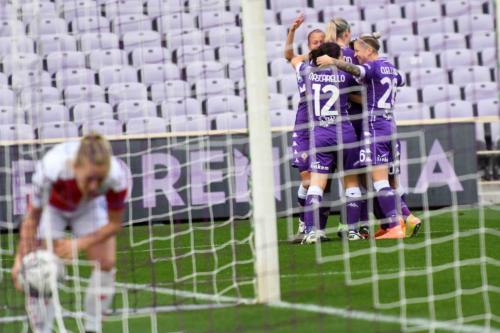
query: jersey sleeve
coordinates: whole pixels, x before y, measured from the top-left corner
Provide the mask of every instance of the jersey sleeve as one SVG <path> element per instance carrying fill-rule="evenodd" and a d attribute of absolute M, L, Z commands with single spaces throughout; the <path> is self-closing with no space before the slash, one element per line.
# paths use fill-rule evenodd
<path fill-rule="evenodd" d="M 405 86 L 406 84 L 405 76 L 404 75 L 401 71 L 397 71 L 397 73 L 398 73 L 396 77 L 397 79 L 397 86 L 400 87 Z"/>
<path fill-rule="evenodd" d="M 125 205 L 130 186 L 127 173 L 122 165 L 114 157 L 112 163 L 110 174 L 110 181 L 109 185 L 108 190 L 105 195 L 107 203 L 108 210 L 120 210 L 125 208 Z"/>
<path fill-rule="evenodd" d="M 357 65 L 357 66 L 360 70 L 360 75 L 357 79 L 358 82 L 365 82 L 371 80 L 373 77 L 375 68 L 374 68 L 373 64 L 366 63 L 366 64 L 361 65 Z"/>
<path fill-rule="evenodd" d="M 38 162 L 37 162 L 35 167 L 35 171 L 32 177 L 32 189 L 30 199 L 30 203 L 32 207 L 37 208 L 42 208 L 45 203 L 46 203 L 52 184 L 49 178 L 44 171 L 45 169 L 43 165 L 43 160 Z"/>

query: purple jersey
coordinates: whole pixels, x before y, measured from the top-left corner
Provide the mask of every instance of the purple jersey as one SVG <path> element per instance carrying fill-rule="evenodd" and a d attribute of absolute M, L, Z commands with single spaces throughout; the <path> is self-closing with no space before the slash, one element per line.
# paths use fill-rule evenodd
<path fill-rule="evenodd" d="M 355 52 L 349 47 L 342 47 L 342 52 L 344 59 L 345 62 L 351 63 L 357 65 L 359 64 L 358 60 L 355 56 Z"/>
<path fill-rule="evenodd" d="M 348 112 L 351 117 L 351 121 L 359 140 L 362 135 L 363 122 L 362 115 L 363 108 L 361 104 L 355 103 L 349 100 Z M 349 47 L 343 47 L 342 52 L 345 62 L 357 65 L 360 64 L 358 60 L 355 56 L 354 50 Z"/>
<path fill-rule="evenodd" d="M 296 70 L 297 74 L 297 82 L 300 98 L 296 114 L 294 130 L 292 137 L 292 141 L 293 161 L 292 166 L 299 169 L 299 172 L 301 172 L 309 170 L 309 163 L 310 165 L 309 156 L 310 145 L 309 136 L 309 119 L 306 96 L 306 90 L 305 83 L 300 73 L 298 65 Z"/>

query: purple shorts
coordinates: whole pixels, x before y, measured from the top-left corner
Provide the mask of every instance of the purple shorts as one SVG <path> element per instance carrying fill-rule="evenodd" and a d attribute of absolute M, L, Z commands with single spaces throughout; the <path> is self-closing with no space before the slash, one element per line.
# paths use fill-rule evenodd
<path fill-rule="evenodd" d="M 295 129 L 292 135 L 292 146 L 293 156 L 292 167 L 298 168 L 299 172 L 309 171 L 309 163 L 310 165 L 309 156 L 310 145 L 309 140 L 309 129 Z"/>
<path fill-rule="evenodd" d="M 392 120 L 387 120 L 380 117 L 377 117 L 375 121 L 369 123 L 369 131 L 364 132 L 363 144 L 360 150 L 360 163 L 365 166 L 368 165 L 382 165 L 386 164 L 390 165 L 394 162 L 398 160 L 399 150 L 397 138 L 390 136 L 396 134 L 396 127 Z"/>
<path fill-rule="evenodd" d="M 337 132 L 336 126 L 326 127 L 314 127 L 314 150 L 311 155 L 310 171 L 318 173 L 331 173 L 338 168 L 338 163 L 341 162 L 344 170 L 350 170 L 359 168 L 359 148 L 355 146 L 355 142 L 357 142 L 356 134 L 350 122 L 344 122 L 342 125 L 342 129 L 341 140 L 336 140 L 339 136 Z M 349 144 L 351 147 L 342 147 L 341 144 Z M 342 152 L 342 162 L 340 159 L 339 152 Z"/>

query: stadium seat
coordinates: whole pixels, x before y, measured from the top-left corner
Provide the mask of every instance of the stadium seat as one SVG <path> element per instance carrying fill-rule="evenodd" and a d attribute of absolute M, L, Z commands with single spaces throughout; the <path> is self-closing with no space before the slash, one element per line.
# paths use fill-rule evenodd
<path fill-rule="evenodd" d="M 139 0 L 119 0 L 115 1 L 106 1 L 104 6 L 105 14 L 107 18 L 112 19 L 118 16 L 127 15 L 139 15 L 143 14 L 143 3 Z"/>
<path fill-rule="evenodd" d="M 269 93 L 269 97 L 268 101 L 269 105 L 269 110 L 279 110 L 288 109 L 288 101 L 286 96 L 284 95 L 279 94 Z"/>
<path fill-rule="evenodd" d="M 413 34 L 413 25 L 411 20 L 405 19 L 390 19 L 392 20 L 380 21 L 376 22 L 375 26 L 377 26 L 375 30 L 381 33 L 383 37 L 394 35 L 409 35 Z"/>
<path fill-rule="evenodd" d="M 149 134 L 166 133 L 166 125 L 164 119 L 157 117 L 141 117 L 139 118 L 132 118 L 127 121 L 125 125 L 125 130 L 126 134 Z"/>
<path fill-rule="evenodd" d="M 271 42 L 267 42 L 266 45 L 266 53 L 268 61 L 270 61 L 277 58 L 283 57 L 284 52 L 286 43 L 285 41 L 273 41 Z M 296 43 L 294 43 L 294 53 L 296 49 Z"/>
<path fill-rule="evenodd" d="M 163 82 L 167 80 L 176 80 L 180 79 L 180 73 L 179 69 L 176 64 L 170 63 L 159 63 L 157 64 L 146 64 L 141 66 L 139 70 L 139 81 L 148 86 L 155 83 Z"/>
<path fill-rule="evenodd" d="M 360 12 L 357 6 L 345 6 L 337 5 L 333 6 L 331 5 L 321 9 L 319 15 L 319 19 L 324 22 L 328 22 L 332 18 L 337 17 L 341 17 L 348 21 L 357 20 L 361 20 Z"/>
<path fill-rule="evenodd" d="M 278 59 L 274 59 L 268 64 L 269 72 L 270 76 L 277 77 L 278 77 L 295 73 L 295 71 L 292 66 L 288 61 L 283 58 L 276 58 Z"/>
<path fill-rule="evenodd" d="M 469 15 L 482 14 L 483 11 L 482 6 L 484 2 L 476 0 L 456 0 L 454 1 L 448 1 L 444 3 L 444 14 L 449 17 L 454 17 L 464 15 Z"/>
<path fill-rule="evenodd" d="M 104 67 L 108 66 L 117 65 L 124 65 L 128 64 L 127 56 L 126 52 L 120 49 L 97 49 L 91 51 L 88 55 L 88 62 L 90 69 L 99 70 Z"/>
<path fill-rule="evenodd" d="M 351 27 L 351 32 L 354 37 L 356 37 L 366 33 L 371 33 L 373 30 L 372 24 L 370 22 L 364 21 L 350 21 L 349 23 Z"/>
<path fill-rule="evenodd" d="M 194 1 L 188 2 L 188 11 L 191 12 L 217 11 L 224 11 L 228 2 L 227 0 L 196 0 L 198 1 Z M 235 3 L 237 1 L 230 1 L 231 3 Z"/>
<path fill-rule="evenodd" d="M 396 101 L 398 103 L 404 104 L 407 103 L 418 103 L 418 92 L 416 88 L 410 87 L 408 87 L 404 86 L 406 87 L 401 87 L 397 88 Z"/>
<path fill-rule="evenodd" d="M 244 64 L 242 59 L 238 59 L 240 60 L 236 60 L 230 61 L 227 65 L 227 70 L 229 78 L 230 78 L 234 81 L 241 80 L 244 76 Z"/>
<path fill-rule="evenodd" d="M 416 24 L 418 35 L 423 36 L 428 36 L 433 34 L 442 33 L 455 33 L 454 21 L 452 18 L 439 16 L 437 17 L 429 17 L 419 18 L 416 20 Z"/>
<path fill-rule="evenodd" d="M 491 76 L 490 69 L 486 67 L 482 66 L 472 66 L 470 67 L 460 67 L 456 68 L 451 71 L 452 80 L 455 85 L 464 86 L 469 83 L 474 82 L 482 82 L 491 81 Z"/>
<path fill-rule="evenodd" d="M 304 15 L 305 22 L 314 21 L 318 21 L 318 13 L 315 8 L 303 7 L 288 7 L 290 8 L 285 8 L 281 10 L 278 14 L 279 20 L 281 25 L 290 26 L 298 15 L 300 14 Z M 321 8 L 320 6 L 316 8 Z"/>
<path fill-rule="evenodd" d="M 169 119 L 170 128 L 172 132 L 193 132 L 202 131 L 204 132 L 210 130 L 209 121 L 205 115 L 182 115 L 180 116 L 174 116 Z"/>
<path fill-rule="evenodd" d="M 186 66 L 184 70 L 186 80 L 192 82 L 198 79 L 221 78 L 225 77 L 225 73 L 224 66 L 220 63 L 213 61 L 196 61 L 198 62 L 193 62 Z"/>
<path fill-rule="evenodd" d="M 136 14 L 134 15 L 123 15 L 117 16 L 111 20 L 111 27 L 112 32 L 120 35 L 124 34 L 128 32 L 137 31 L 147 31 L 152 30 L 152 23 L 148 16 L 141 14 Z"/>
<path fill-rule="evenodd" d="M 380 5 L 390 4 L 391 2 L 391 0 L 353 0 L 353 4 L 361 7 L 365 7 L 369 5 L 375 4 Z"/>
<path fill-rule="evenodd" d="M 24 114 L 16 110 L 14 106 L 2 106 L 4 105 L 0 106 L 0 124 L 10 124 L 25 123 Z"/>
<path fill-rule="evenodd" d="M 435 118 L 453 118 L 472 117 L 474 116 L 472 103 L 468 101 L 456 100 L 451 100 L 438 103 L 434 106 L 434 112 Z"/>
<path fill-rule="evenodd" d="M 12 74 L 11 79 L 11 85 L 13 89 L 22 89 L 30 87 L 32 88 L 37 87 L 44 86 L 48 86 L 46 87 L 52 86 L 52 80 L 51 76 L 48 72 L 37 70 L 33 71 L 29 70 L 19 70 L 21 71 L 16 71 Z"/>
<path fill-rule="evenodd" d="M 481 59 L 480 64 L 483 66 L 493 67 L 497 65 L 497 49 L 495 48 L 485 48 L 487 49 L 482 49 L 480 53 L 479 54 L 479 58 Z"/>
<path fill-rule="evenodd" d="M 434 51 L 439 51 L 449 49 L 466 49 L 466 43 L 464 34 L 454 33 L 447 33 L 445 34 L 439 33 L 429 35 L 428 40 L 428 46 L 429 50 Z"/>
<path fill-rule="evenodd" d="M 86 123 L 94 122 L 99 120 L 108 119 L 113 119 L 113 109 L 111 105 L 103 102 L 83 102 L 75 105 L 73 109 L 73 116 L 74 122 L 81 124 Z"/>
<path fill-rule="evenodd" d="M 438 2 L 424 1 L 420 0 L 422 1 L 409 2 L 403 5 L 403 9 L 405 14 L 405 18 L 415 21 L 417 19 L 428 17 L 437 16 L 441 16 L 441 4 Z"/>
<path fill-rule="evenodd" d="M 298 90 L 297 83 L 297 78 L 296 74 L 288 74 L 290 75 L 285 75 L 280 77 L 278 81 L 278 92 L 288 97 L 290 97 L 294 95 Z"/>
<path fill-rule="evenodd" d="M 179 29 L 177 30 L 171 30 L 167 33 L 166 38 L 168 48 L 173 50 L 185 45 L 201 45 L 205 44 L 205 36 L 203 32 L 199 30 L 195 29 Z"/>
<path fill-rule="evenodd" d="M 129 51 L 139 47 L 161 47 L 162 45 L 161 37 L 159 33 L 155 31 L 132 31 L 124 34 L 123 37 L 122 42 L 124 50 Z"/>
<path fill-rule="evenodd" d="M 453 49 L 451 50 L 445 50 L 439 54 L 441 67 L 451 69 L 456 68 L 462 66 L 473 66 L 477 64 L 477 58 L 476 54 L 473 50 L 465 49 Z"/>
<path fill-rule="evenodd" d="M 277 25 L 265 25 L 264 29 L 266 40 L 267 42 L 274 41 L 281 41 L 286 39 L 287 33 L 285 26 Z"/>
<path fill-rule="evenodd" d="M 477 82 L 473 83 L 465 84 L 465 96 L 467 101 L 475 102 L 483 99 L 498 98 L 498 86 L 497 82 Z"/>
<path fill-rule="evenodd" d="M 296 113 L 291 110 L 285 109 L 283 110 L 274 110 L 270 111 L 270 115 L 271 127 L 287 127 L 294 126 Z"/>
<path fill-rule="evenodd" d="M 102 50 L 111 49 L 119 49 L 119 40 L 117 35 L 113 33 L 86 33 L 80 35 L 79 42 L 79 46 L 81 51 L 88 52 L 98 49 Z"/>
<path fill-rule="evenodd" d="M 494 32 L 492 31 L 476 31 L 469 36 L 470 48 L 473 50 L 480 50 L 486 48 L 495 48 L 496 46 L 496 36 Z"/>
<path fill-rule="evenodd" d="M 27 23 L 32 21 L 38 17 L 43 18 L 55 18 L 58 16 L 55 8 L 54 3 L 46 1 L 38 1 L 36 2 L 30 2 L 22 4 L 21 9 L 21 15 L 23 22 Z"/>
<path fill-rule="evenodd" d="M 68 109 L 64 106 L 60 104 L 40 104 L 33 106 L 26 109 L 27 122 L 35 127 L 39 126 L 40 124 L 52 122 L 69 121 L 69 113 Z"/>
<path fill-rule="evenodd" d="M 306 0 L 269 0 L 270 8 L 277 12 L 283 9 L 291 7 L 308 7 L 308 1 Z"/>
<path fill-rule="evenodd" d="M 215 61 L 215 52 L 213 48 L 209 46 L 201 45 L 188 45 L 186 46 L 182 46 L 174 51 L 174 58 L 175 62 L 179 65 L 184 64 L 188 64 L 192 62 L 199 61 Z"/>
<path fill-rule="evenodd" d="M 150 18 L 151 17 L 157 17 L 173 13 L 179 13 L 185 10 L 185 0 L 147 0 L 145 2 L 146 6 L 146 10 Z"/>
<path fill-rule="evenodd" d="M 36 130 L 38 138 L 39 139 L 68 138 L 74 138 L 78 137 L 78 129 L 75 123 L 65 121 L 60 121 L 56 122 L 50 122 L 41 124 Z"/>
<path fill-rule="evenodd" d="M 195 116 L 198 115 L 202 115 L 202 109 L 201 102 L 196 99 L 192 98 L 180 98 L 176 99 L 169 99 L 161 102 L 161 113 L 164 118 L 169 118 L 177 116 L 182 116 L 191 115 Z"/>
<path fill-rule="evenodd" d="M 70 22 L 69 26 L 71 32 L 80 34 L 83 33 L 110 33 L 110 23 L 108 19 L 104 17 L 98 16 L 77 16 Z"/>
<path fill-rule="evenodd" d="M 211 96 L 218 95 L 235 95 L 235 83 L 231 79 L 223 78 L 214 78 L 210 79 L 205 79 L 196 80 L 194 87 L 194 94 L 196 98 L 201 99 L 205 99 Z"/>
<path fill-rule="evenodd" d="M 37 53 L 42 56 L 45 56 L 53 52 L 62 52 L 77 51 L 76 40 L 74 36 L 61 34 L 57 35 L 44 35 L 40 36 L 37 40 Z"/>
<path fill-rule="evenodd" d="M 405 52 L 400 54 L 397 58 L 398 68 L 404 71 L 410 71 L 413 69 L 420 68 L 433 67 L 437 67 L 436 55 L 432 52 L 409 53 Z"/>
<path fill-rule="evenodd" d="M 50 73 L 54 73 L 58 71 L 63 69 L 76 68 L 82 68 L 86 66 L 86 61 L 84 52 L 72 51 L 66 51 L 64 52 L 53 52 L 47 55 L 46 60 L 47 71 Z"/>
<path fill-rule="evenodd" d="M 123 125 L 120 121 L 113 119 L 99 119 L 101 120 L 89 121 L 83 122 L 82 127 L 82 134 L 85 135 L 93 131 L 100 133 L 104 135 L 121 135 L 123 132 Z"/>
<path fill-rule="evenodd" d="M 234 28 L 236 24 L 236 17 L 233 13 L 226 11 L 222 11 L 216 10 L 218 11 L 202 11 L 197 15 L 196 20 L 198 28 L 204 30 L 217 27 L 224 26 L 229 26 Z"/>
<path fill-rule="evenodd" d="M 19 97 L 20 99 L 21 105 L 30 107 L 28 106 L 45 103 L 50 104 L 61 104 L 62 100 L 60 91 L 56 87 L 51 87 L 45 86 L 47 87 L 28 88 L 21 90 Z"/>
<path fill-rule="evenodd" d="M 121 102 L 131 100 L 148 100 L 147 88 L 143 84 L 135 82 L 127 82 L 125 83 L 113 83 L 108 87 L 107 92 L 108 103 L 114 106 Z"/>
<path fill-rule="evenodd" d="M 88 102 L 105 102 L 105 95 L 104 90 L 100 86 L 94 85 L 75 85 L 66 87 L 65 86 L 63 94 L 64 96 L 65 105 L 70 108 L 75 105 L 79 103 Z"/>
<path fill-rule="evenodd" d="M 246 113 L 234 113 L 230 112 L 228 113 L 218 114 L 214 116 L 215 129 L 220 130 L 226 130 L 247 129 L 247 117 Z"/>
<path fill-rule="evenodd" d="M 155 102 L 155 103 L 159 103 L 165 100 L 178 98 L 182 98 L 191 97 L 191 89 L 189 85 L 186 81 L 180 80 L 171 80 L 160 83 L 156 83 L 150 86 L 151 100 Z"/>
<path fill-rule="evenodd" d="M 35 19 L 30 23 L 28 25 L 27 30 L 29 35 L 33 36 L 44 35 L 63 34 L 67 34 L 67 24 L 65 20 L 61 18 L 51 17 L 53 18 L 45 18 Z"/>
<path fill-rule="evenodd" d="M 437 85 L 431 84 L 423 87 L 422 92 L 422 96 L 423 102 L 427 104 L 427 105 L 431 105 L 449 100 L 457 100 L 461 99 L 461 92 L 459 86 L 449 84 L 445 85 Z"/>
<path fill-rule="evenodd" d="M 423 37 L 412 35 L 394 35 L 389 37 L 386 43 L 387 47 L 387 52 L 394 56 L 398 55 L 405 52 L 410 52 L 417 53 L 424 50 L 425 46 Z"/>
<path fill-rule="evenodd" d="M 42 59 L 38 55 L 31 53 L 18 53 L 14 55 L 8 55 L 4 57 L 2 62 L 3 72 L 8 75 L 12 74 L 13 71 L 26 70 L 36 71 L 37 70 L 42 70 L 43 66 Z"/>
<path fill-rule="evenodd" d="M 277 24 L 277 20 L 276 15 L 274 11 L 270 9 L 265 9 L 264 12 L 264 24 L 267 25 L 272 25 Z M 238 17 L 238 21 L 240 26 L 242 26 L 241 19 L 242 18 Z"/>
<path fill-rule="evenodd" d="M 313 0 L 312 3 L 312 7 L 317 9 L 324 8 L 324 7 L 332 5 L 332 0 Z M 338 5 L 344 6 L 347 5 L 351 5 L 351 0 L 335 0 L 335 4 Z"/>
<path fill-rule="evenodd" d="M 137 67 L 146 64 L 154 64 L 167 62 L 171 62 L 171 53 L 166 48 L 160 47 L 156 47 L 140 48 L 140 47 L 132 50 L 131 55 L 132 64 Z"/>
<path fill-rule="evenodd" d="M 99 79 L 99 84 L 104 87 L 107 87 L 112 84 L 116 83 L 137 82 L 138 80 L 137 73 L 134 67 L 121 65 L 114 65 L 110 66 L 103 67 L 98 71 Z"/>
<path fill-rule="evenodd" d="M 478 116 L 499 116 L 500 118 L 500 107 L 498 98 L 493 98 L 491 99 L 487 99 L 479 100 L 477 104 Z"/>
<path fill-rule="evenodd" d="M 439 68 L 435 68 L 429 67 L 431 68 L 425 68 L 413 69 L 410 73 L 410 83 L 412 87 L 421 88 L 427 85 L 432 84 L 448 84 L 448 76 L 447 72 L 443 69 Z"/>
<path fill-rule="evenodd" d="M 62 14 L 62 15 L 68 22 L 78 18 L 86 17 L 90 17 L 99 18 L 101 13 L 101 9 L 95 1 L 87 0 L 80 1 L 66 1 L 62 2 L 61 8 L 59 10 Z M 105 22 L 108 19 L 103 18 Z"/>
<path fill-rule="evenodd" d="M 223 46 L 227 44 L 242 44 L 242 30 L 238 27 L 234 27 L 224 26 L 222 27 L 217 27 L 207 30 L 207 34 L 208 44 L 213 47 Z"/>
<path fill-rule="evenodd" d="M 480 14 L 476 15 L 464 15 L 457 18 L 457 26 L 460 33 L 466 34 L 471 33 L 477 31 L 494 31 L 495 27 L 494 24 L 494 20 L 493 16 L 485 14 Z"/>
<path fill-rule="evenodd" d="M 394 113 L 394 117 L 396 121 L 405 120 L 425 120 L 430 119 L 430 111 L 429 107 L 425 104 L 421 103 L 399 103 L 399 102 L 395 104 Z"/>
<path fill-rule="evenodd" d="M 401 9 L 400 5 L 394 4 L 388 4 L 384 5 L 376 4 L 365 5 L 364 12 L 364 19 L 369 22 L 374 22 L 379 20 L 383 20 L 396 19 L 402 18 Z"/>
<path fill-rule="evenodd" d="M 25 30 L 24 25 L 22 22 L 15 20 L 0 20 L 0 37 L 4 37 L 15 36 L 20 34 L 24 34 Z"/>
<path fill-rule="evenodd" d="M 243 58 L 243 45 L 241 44 L 226 44 L 215 49 L 215 56 L 217 60 L 218 61 L 222 63 L 227 63 L 235 59 Z"/>
<path fill-rule="evenodd" d="M 210 116 L 217 114 L 230 112 L 235 113 L 245 113 L 245 107 L 243 98 L 239 96 L 219 94 L 219 95 L 212 96 L 208 97 L 204 104 L 204 107 L 207 115 Z"/>
<path fill-rule="evenodd" d="M 278 93 L 278 86 L 277 79 L 273 77 L 269 76 L 268 75 L 267 81 L 268 79 L 268 89 L 269 93 Z M 246 92 L 245 81 L 244 79 L 240 79 L 237 84 L 238 90 L 237 88 L 239 96 L 244 96 Z"/>
<path fill-rule="evenodd" d="M 3 87 L 9 86 L 8 85 L 8 78 L 4 73 L 0 72 L 0 88 Z"/>
<path fill-rule="evenodd" d="M 30 125 L 24 124 L 0 124 L 0 140 L 4 141 L 31 140 L 35 138 L 33 129 Z"/>
<path fill-rule="evenodd" d="M 129 101 L 124 101 L 118 104 L 117 109 L 117 116 L 119 120 L 124 121 L 132 118 L 145 117 L 158 117 L 157 111 L 156 104 L 153 102 L 146 100 L 127 100 Z"/>
<path fill-rule="evenodd" d="M 23 36 L 18 36 L 14 37 L 0 37 L 0 57 L 9 56 L 14 52 L 21 53 L 34 53 L 34 42 L 31 38 Z"/>
<path fill-rule="evenodd" d="M 74 85 L 90 85 L 95 84 L 95 71 L 85 68 L 71 68 L 69 69 L 63 69 L 58 71 L 55 75 L 55 79 L 56 85 L 59 89 L 63 89 L 69 86 Z"/>
<path fill-rule="evenodd" d="M 155 21 L 156 30 L 162 33 L 166 33 L 171 30 L 184 29 L 195 29 L 195 19 L 193 15 L 189 13 L 178 12 L 174 13 L 168 14 L 158 17 Z"/>

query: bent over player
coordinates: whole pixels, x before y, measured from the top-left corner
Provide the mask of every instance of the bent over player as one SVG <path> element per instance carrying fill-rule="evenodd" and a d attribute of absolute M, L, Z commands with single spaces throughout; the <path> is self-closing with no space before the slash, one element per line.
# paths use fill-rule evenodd
<path fill-rule="evenodd" d="M 59 144 L 50 149 L 38 163 L 33 178 L 33 191 L 27 213 L 21 226 L 20 241 L 12 273 L 16 287 L 20 289 L 18 278 L 22 257 L 35 249 L 40 245 L 47 247 L 52 243 L 55 254 L 62 258 L 73 259 L 79 251 L 84 251 L 88 259 L 95 263 L 90 279 L 84 302 L 85 318 L 85 331 L 90 332 L 101 332 L 101 314 L 97 310 L 106 311 L 111 304 L 114 292 L 116 247 L 116 235 L 122 227 L 123 213 L 128 190 L 128 179 L 126 170 L 112 154 L 110 143 L 99 134 L 91 133 L 78 141 Z M 52 299 L 34 295 L 27 295 L 27 311 L 34 333 L 52 333 L 54 314 L 54 305 Z M 65 230 L 69 225 L 73 237 L 66 237 Z"/>

